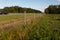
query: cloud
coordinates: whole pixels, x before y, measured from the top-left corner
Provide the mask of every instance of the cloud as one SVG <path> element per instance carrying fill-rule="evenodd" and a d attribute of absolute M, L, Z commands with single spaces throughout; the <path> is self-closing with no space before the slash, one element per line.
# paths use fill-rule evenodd
<path fill-rule="evenodd" d="M 60 1 L 60 0 L 56 0 L 59 1 Z"/>

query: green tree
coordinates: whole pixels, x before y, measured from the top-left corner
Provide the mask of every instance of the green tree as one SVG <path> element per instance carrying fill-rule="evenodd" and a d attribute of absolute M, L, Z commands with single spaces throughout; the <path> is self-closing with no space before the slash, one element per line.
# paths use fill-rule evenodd
<path fill-rule="evenodd" d="M 54 14 L 59 14 L 60 12 L 60 5 L 50 5 L 49 7 L 45 9 L 45 13 Z"/>

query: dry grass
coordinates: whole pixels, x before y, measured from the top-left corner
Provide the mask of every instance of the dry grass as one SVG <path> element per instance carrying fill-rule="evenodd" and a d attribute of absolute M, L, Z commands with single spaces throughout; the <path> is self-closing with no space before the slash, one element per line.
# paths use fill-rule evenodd
<path fill-rule="evenodd" d="M 4 16 L 3 15 L 1 16 L 4 20 L 1 19 L 1 22 L 0 22 L 0 40 L 25 40 L 28 35 L 27 35 L 29 31 L 31 31 L 31 29 L 34 27 L 34 25 L 36 25 L 38 21 L 37 20 L 43 16 L 43 14 L 36 14 L 34 18 L 34 14 L 28 14 L 26 15 L 26 25 L 24 21 L 25 19 L 24 19 L 24 15 L 22 13 L 21 16 L 20 15 L 17 15 L 15 14 L 14 16 L 12 15 L 7 16 L 7 15 Z M 7 20 L 5 19 L 4 18 L 7 18 Z M 5 17 L 3 18 L 3 17 Z M 18 16 L 18 17 L 17 17 Z M 12 18 L 13 17 L 13 18 Z M 10 18 L 10 19 L 9 19 Z"/>

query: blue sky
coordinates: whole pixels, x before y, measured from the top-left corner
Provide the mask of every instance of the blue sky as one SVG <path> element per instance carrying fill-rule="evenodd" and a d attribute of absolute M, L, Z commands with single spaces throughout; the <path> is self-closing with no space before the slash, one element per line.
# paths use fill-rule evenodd
<path fill-rule="evenodd" d="M 24 7 L 31 8 L 39 10 L 44 11 L 44 9 L 48 7 L 50 5 L 59 5 L 60 4 L 60 0 L 0 0 L 0 8 L 3 8 L 7 6 L 19 6 Z"/>

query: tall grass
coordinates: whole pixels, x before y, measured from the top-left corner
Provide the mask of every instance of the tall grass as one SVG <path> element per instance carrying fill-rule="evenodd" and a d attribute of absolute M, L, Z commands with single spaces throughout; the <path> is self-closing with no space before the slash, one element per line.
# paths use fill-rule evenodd
<path fill-rule="evenodd" d="M 40 17 L 36 17 L 34 20 L 33 18 L 29 21 L 26 22 L 26 26 L 23 22 L 23 24 L 18 24 L 13 26 L 2 28 L 4 29 L 0 29 L 0 40 L 60 40 L 60 20 L 58 20 L 60 17 L 60 15 L 54 14 L 55 15 L 51 14 L 46 14 L 48 15 L 45 15 L 41 17 L 40 18 L 41 15 L 38 16 Z"/>
<path fill-rule="evenodd" d="M 30 32 L 29 30 L 28 36 L 28 38 L 27 36 L 28 40 L 60 40 L 60 20 L 56 20 L 59 19 L 60 19 L 60 14 L 56 15 L 58 14 L 48 14 L 50 15 L 45 15 L 43 18 L 39 19 L 38 23 L 35 25 L 34 26 L 31 30 Z"/>
<path fill-rule="evenodd" d="M 3 29 L 0 29 L 0 40 L 25 40 L 28 33 L 32 28 L 34 24 L 35 25 L 37 23 L 37 19 L 39 18 L 34 19 L 33 14 L 29 15 L 31 14 L 27 14 L 27 17 L 31 16 L 33 18 L 29 18 L 30 20 L 26 22 L 26 26 L 23 21 L 22 25 L 21 23 L 16 25 L 11 26 L 13 25 L 7 27 L 3 27 Z M 9 15 L 8 17 L 10 17 Z M 13 17 L 15 17 L 14 15 Z M 21 15 L 24 16 L 22 18 L 25 16 Z M 37 16 L 38 18 L 38 15 Z M 7 17 L 6 16 L 6 18 L 7 18 Z"/>

